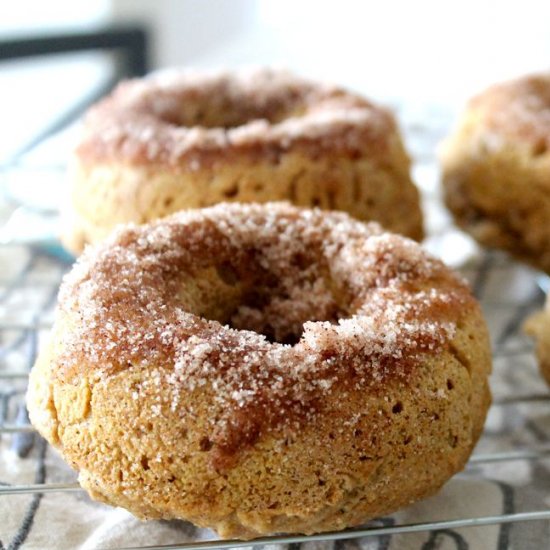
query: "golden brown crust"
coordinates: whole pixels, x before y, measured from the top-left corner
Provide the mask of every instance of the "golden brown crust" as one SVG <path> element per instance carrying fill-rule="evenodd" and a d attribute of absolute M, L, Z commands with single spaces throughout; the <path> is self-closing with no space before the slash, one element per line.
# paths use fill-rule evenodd
<path fill-rule="evenodd" d="M 350 92 L 305 80 L 281 71 L 264 70 L 253 72 L 205 74 L 174 73 L 170 76 L 155 76 L 122 84 L 88 113 L 82 139 L 76 150 L 71 172 L 73 186 L 70 210 L 72 216 L 63 240 L 72 251 L 81 252 L 80 242 L 100 240 L 118 223 L 133 221 L 145 222 L 184 208 L 202 207 L 226 200 L 238 202 L 265 202 L 269 200 L 288 200 L 299 205 L 344 210 L 361 219 L 378 221 L 388 228 L 416 239 L 422 238 L 422 223 L 418 193 L 410 179 L 409 160 L 403 147 L 395 121 L 389 112 Z"/>
<path fill-rule="evenodd" d="M 545 309 L 532 315 L 525 323 L 524 328 L 526 333 L 534 338 L 536 345 L 536 351 L 540 372 L 548 385 L 550 386 L 550 307 L 547 299 Z"/>
<path fill-rule="evenodd" d="M 550 227 L 547 222 L 550 217 L 550 152 L 548 148 L 550 137 L 550 75 L 534 75 L 491 87 L 471 101 L 455 132 L 445 143 L 441 154 L 445 200 L 459 225 L 471 234 L 482 244 L 506 250 L 518 258 L 550 273 Z"/>
<path fill-rule="evenodd" d="M 62 286 L 58 316 L 51 345 L 42 355 L 33 371 L 28 400 L 32 421 L 80 472 L 81 483 L 98 499 L 124 506 L 143 518 L 186 518 L 219 531 L 222 536 L 249 537 L 276 531 L 316 532 L 354 525 L 436 491 L 450 475 L 462 468 L 481 431 L 489 400 L 487 382 L 490 360 L 486 329 L 478 306 L 464 283 L 412 241 L 382 232 L 376 224 L 365 225 L 339 213 L 304 210 L 281 204 L 257 205 L 224 204 L 202 211 L 182 213 L 148 226 L 124 228 L 99 248 L 86 252 Z"/>

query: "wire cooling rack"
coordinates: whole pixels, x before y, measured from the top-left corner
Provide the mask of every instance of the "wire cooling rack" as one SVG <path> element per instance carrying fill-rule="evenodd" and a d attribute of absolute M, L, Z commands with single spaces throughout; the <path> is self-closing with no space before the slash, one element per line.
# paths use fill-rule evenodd
<path fill-rule="evenodd" d="M 536 273 L 495 252 L 478 252 L 460 268 L 483 305 L 492 336 L 494 372 L 492 380 L 493 402 L 484 433 L 465 470 L 445 486 L 440 496 L 393 515 L 373 521 L 361 528 L 312 536 L 286 536 L 262 538 L 252 542 L 212 540 L 212 536 L 178 521 L 169 542 L 155 538 L 155 522 L 151 522 L 150 535 L 141 546 L 129 538 L 85 548 L 151 549 L 260 548 L 295 550 L 369 549 L 390 550 L 406 548 L 428 550 L 457 548 L 461 549 L 533 550 L 550 547 L 550 395 L 538 372 L 532 343 L 521 331 L 524 319 L 542 306 L 544 299 Z M 54 498 L 64 495 L 63 505 L 68 513 L 78 505 L 109 514 L 109 507 L 90 502 L 76 482 L 76 475 L 56 457 L 56 453 L 34 431 L 28 420 L 24 399 L 29 371 L 53 321 L 53 311 L 60 280 L 71 265 L 51 248 L 35 247 L 12 242 L 0 245 L 0 549 L 45 548 L 36 533 L 47 528 L 48 517 L 59 504 Z M 446 220 L 429 230 L 443 256 L 455 245 Z M 432 154 L 423 165 L 421 157 L 417 168 L 424 171 L 434 164 Z M 431 151 L 433 144 L 422 143 L 418 150 Z M 60 540 L 52 548 L 70 548 Z M 433 187 L 427 194 L 429 199 L 435 199 Z"/>

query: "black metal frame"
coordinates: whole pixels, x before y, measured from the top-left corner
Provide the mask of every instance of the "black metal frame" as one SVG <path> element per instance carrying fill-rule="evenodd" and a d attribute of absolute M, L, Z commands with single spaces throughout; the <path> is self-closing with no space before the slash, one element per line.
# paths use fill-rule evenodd
<path fill-rule="evenodd" d="M 37 134 L 33 139 L 18 150 L 9 160 L 10 164 L 16 163 L 24 154 L 31 150 L 45 139 L 59 131 L 80 116 L 86 108 L 111 89 L 120 78 L 142 76 L 149 70 L 149 42 L 147 30 L 141 26 L 112 26 L 92 31 L 51 34 L 22 38 L 15 38 L 0 40 L 0 62 L 10 60 L 98 50 L 104 50 L 122 53 L 120 60 L 117 64 L 117 73 L 115 78 L 109 80 L 88 94 L 84 98 L 69 109 L 60 117 Z"/>
<path fill-rule="evenodd" d="M 148 69 L 148 39 L 146 30 L 141 27 L 123 27 L 116 26 L 95 31 L 59 34 L 48 34 L 27 38 L 4 39 L 0 41 L 0 61 L 5 61 L 11 59 L 92 50 L 122 50 L 126 55 L 127 62 L 126 66 L 127 72 L 125 76 L 139 76 L 145 74 Z"/>

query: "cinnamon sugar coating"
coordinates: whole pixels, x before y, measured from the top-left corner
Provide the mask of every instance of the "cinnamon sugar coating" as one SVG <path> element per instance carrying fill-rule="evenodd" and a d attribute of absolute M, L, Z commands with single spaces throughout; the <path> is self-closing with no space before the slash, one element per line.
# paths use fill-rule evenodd
<path fill-rule="evenodd" d="M 396 131 L 394 119 L 390 113 L 359 96 L 333 86 L 314 83 L 285 72 L 264 69 L 255 71 L 209 73 L 172 71 L 123 83 L 107 98 L 91 109 L 86 118 L 86 131 L 76 153 L 85 162 L 120 160 L 134 164 L 162 164 L 174 170 L 192 170 L 237 155 L 245 154 L 253 157 L 276 156 L 296 145 L 305 148 L 316 156 L 335 149 L 352 156 L 361 154 L 366 142 L 383 159 L 389 155 L 391 134 Z"/>
<path fill-rule="evenodd" d="M 261 205 L 222 204 L 209 209 L 183 212 L 146 226 L 125 226 L 99 247 L 87 250 L 63 282 L 52 343 L 33 371 L 28 401 L 33 422 L 80 472 L 80 481 L 96 498 L 121 505 L 143 517 L 180 517 L 216 528 L 223 536 L 250 536 L 279 531 L 314 532 L 353 525 L 432 492 L 464 464 L 480 432 L 489 400 L 486 380 L 490 364 L 486 330 L 477 305 L 464 282 L 410 240 L 383 232 L 377 224 L 363 224 L 344 214 L 298 209 L 284 203 Z M 430 469 L 390 498 L 388 490 L 404 483 L 400 472 L 415 463 L 418 470 L 430 450 L 439 446 Z M 337 463 L 344 477 L 327 478 Z M 291 492 L 295 476 L 307 485 Z M 297 512 L 304 497 L 309 507 Z M 416 420 L 423 431 L 413 435 Z"/>
<path fill-rule="evenodd" d="M 468 107 L 478 113 L 481 124 L 486 125 L 487 133 L 494 132 L 494 139 L 504 139 L 522 143 L 524 147 L 533 149 L 536 154 L 540 154 L 542 149 L 550 147 L 550 73 L 545 74 L 534 74 L 503 83 L 493 85 L 489 89 L 473 98 Z"/>
<path fill-rule="evenodd" d="M 418 193 L 409 176 L 409 162 L 394 119 L 390 112 L 357 95 L 337 87 L 309 81 L 283 71 L 265 69 L 252 71 L 208 73 L 185 71 L 166 72 L 120 84 L 112 94 L 95 105 L 86 116 L 82 138 L 75 151 L 71 171 L 72 189 L 64 240 L 68 248 L 79 254 L 86 242 L 94 242 L 105 236 L 117 223 L 150 221 L 185 208 L 202 207 L 224 201 L 255 202 L 286 200 L 299 205 L 346 211 L 359 219 L 378 221 L 387 228 L 417 239 L 422 239 L 422 222 Z"/>
<path fill-rule="evenodd" d="M 470 101 L 456 129 L 444 144 L 441 155 L 445 200 L 457 223 L 483 245 L 503 249 L 519 259 L 550 273 L 550 227 L 547 221 L 550 217 L 550 73 L 527 76 L 492 86 Z"/>

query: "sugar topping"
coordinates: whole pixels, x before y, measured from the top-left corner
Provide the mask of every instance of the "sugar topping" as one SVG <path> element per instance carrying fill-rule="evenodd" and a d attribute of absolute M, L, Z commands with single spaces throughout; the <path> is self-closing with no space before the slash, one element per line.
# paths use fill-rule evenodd
<path fill-rule="evenodd" d="M 550 74 L 540 74 L 527 76 L 511 81 L 495 85 L 473 99 L 470 105 L 477 113 L 481 113 L 482 120 L 488 125 L 485 130 L 491 130 L 495 133 L 488 134 L 489 146 L 494 144 L 499 148 L 502 144 L 502 138 L 520 139 L 527 145 L 531 146 L 536 154 L 547 152 L 550 148 Z"/>
<path fill-rule="evenodd" d="M 291 148 L 305 149 L 314 154 L 327 150 L 358 155 L 368 149 L 382 156 L 388 152 L 388 139 L 397 132 L 391 113 L 357 95 L 333 86 L 310 82 L 283 71 L 265 69 L 252 71 L 209 73 L 174 71 L 156 74 L 122 83 L 111 95 L 94 106 L 87 115 L 84 134 L 75 154 L 83 161 L 112 160 L 121 159 L 135 164 L 158 163 L 169 167 L 189 170 L 237 155 L 260 156 L 269 154 L 273 157 Z"/>
<path fill-rule="evenodd" d="M 294 428 L 322 413 L 324 397 L 337 388 L 351 387 L 379 393 L 390 380 L 408 381 L 425 354 L 438 353 L 452 339 L 457 322 L 472 299 L 465 284 L 412 240 L 383 232 L 377 224 L 363 224 L 342 213 L 299 209 L 283 203 L 241 205 L 233 203 L 195 211 L 186 211 L 148 225 L 123 227 L 97 249 L 88 248 L 62 283 L 56 329 L 62 334 L 63 345 L 55 357 L 56 375 L 68 379 L 78 375 L 100 380 L 134 365 L 148 365 L 159 395 L 174 409 L 190 415 L 194 392 L 206 392 L 219 414 L 212 418 L 212 442 L 219 465 L 269 430 Z M 131 396 L 140 400 L 139 387 Z"/>

